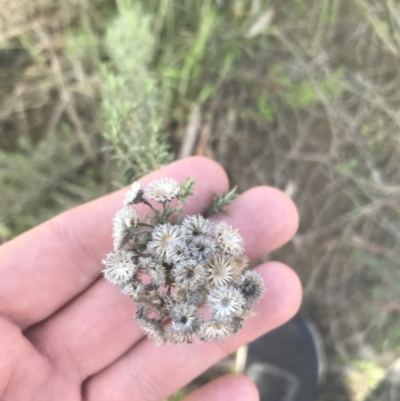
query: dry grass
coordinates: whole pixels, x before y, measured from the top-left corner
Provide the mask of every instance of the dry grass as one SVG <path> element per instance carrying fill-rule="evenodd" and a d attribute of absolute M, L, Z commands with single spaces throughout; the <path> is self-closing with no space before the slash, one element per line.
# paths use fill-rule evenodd
<path fill-rule="evenodd" d="M 306 12 L 314 18 L 299 18 L 298 23 L 293 24 L 293 10 L 284 11 L 278 3 L 270 5 L 277 15 L 269 31 L 270 50 L 263 49 L 242 58 L 240 65 L 227 80 L 214 103 L 208 117 L 212 125 L 211 152 L 228 170 L 234 182 L 243 190 L 254 185 L 265 184 L 279 187 L 293 197 L 300 211 L 301 227 L 293 242 L 272 256 L 293 265 L 302 278 L 305 291 L 304 311 L 315 319 L 324 335 L 330 359 L 330 381 L 320 397 L 324 400 L 339 400 L 338 387 L 344 387 L 343 399 L 361 400 L 377 383 L 368 383 L 367 374 L 361 376 L 365 382 L 363 393 L 346 380 L 333 382 L 333 377 L 347 377 L 347 372 L 357 370 L 356 361 L 367 361 L 386 370 L 400 355 L 400 332 L 397 323 L 400 311 L 399 295 L 400 213 L 400 176 L 398 165 L 400 157 L 399 124 L 399 67 L 398 62 L 400 9 L 392 2 L 336 2 L 322 1 Z M 330 10 L 337 5 L 337 14 L 333 22 Z M 247 77 L 245 83 L 238 77 Z"/>

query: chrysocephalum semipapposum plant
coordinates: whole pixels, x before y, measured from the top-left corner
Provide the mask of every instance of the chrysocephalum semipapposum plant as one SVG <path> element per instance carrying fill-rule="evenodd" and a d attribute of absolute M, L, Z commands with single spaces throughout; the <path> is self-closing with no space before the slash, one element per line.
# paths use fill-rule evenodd
<path fill-rule="evenodd" d="M 261 276 L 248 268 L 248 261 L 244 253 L 243 239 L 235 228 L 224 222 L 215 224 L 201 215 L 182 216 L 183 205 L 193 193 L 194 181 L 189 178 L 183 185 L 170 178 L 163 178 L 150 183 L 144 190 L 139 182 L 134 183 L 126 194 L 123 207 L 115 216 L 113 232 L 114 252 L 107 255 L 104 261 L 104 277 L 111 283 L 118 286 L 120 291 L 130 297 L 137 304 L 137 311 L 134 318 L 146 334 L 160 345 L 167 343 L 191 343 L 196 338 L 205 341 L 223 340 L 237 333 L 241 328 L 245 317 L 253 315 L 252 309 L 263 295 L 265 290 Z M 224 211 L 223 206 L 232 201 L 235 195 L 232 191 L 219 197 L 215 196 L 209 211 Z M 147 206 L 150 213 L 140 220 L 135 207 L 138 203 Z"/>

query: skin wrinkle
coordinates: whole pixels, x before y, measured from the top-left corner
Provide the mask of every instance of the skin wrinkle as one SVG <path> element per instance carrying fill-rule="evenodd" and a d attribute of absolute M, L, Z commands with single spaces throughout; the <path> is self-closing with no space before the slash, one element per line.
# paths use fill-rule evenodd
<path fill-rule="evenodd" d="M 131 372 L 133 378 L 134 377 L 140 378 L 140 385 L 132 389 L 136 394 L 139 392 L 141 396 L 136 399 L 140 400 L 152 400 L 156 401 L 164 398 L 162 396 L 163 392 L 158 382 L 158 378 L 154 376 L 142 369 L 139 372 L 137 368 L 135 370 L 135 360 L 131 358 L 126 357 L 126 363 L 129 368 L 127 371 Z"/>
<path fill-rule="evenodd" d="M 162 392 L 157 381 L 158 378 L 152 376 L 149 371 L 146 375 L 146 371 L 140 368 L 140 361 L 130 358 L 127 351 L 125 354 L 120 357 L 119 361 L 125 366 L 124 375 L 128 376 L 128 381 L 132 383 L 130 379 L 131 377 L 140 378 L 141 385 L 136 387 L 132 387 L 132 394 L 135 394 L 135 397 L 140 396 L 133 399 L 137 400 L 158 400 L 165 399 L 162 396 Z M 83 382 L 82 387 L 83 388 L 82 392 L 83 396 L 82 401 L 89 401 L 93 400 L 90 383 L 91 376 Z M 109 386 L 105 393 L 102 394 L 102 397 L 107 397 L 104 399 L 109 399 L 109 397 L 115 397 L 111 400 L 119 399 L 120 395 L 118 394 L 119 390 L 118 386 Z M 147 340 L 147 337 L 143 336 L 135 345 L 138 345 Z M 119 398 L 115 398 L 116 395 Z M 107 366 L 104 370 L 108 368 Z M 110 388 L 112 389 L 110 393 Z"/>
<path fill-rule="evenodd" d="M 19 380 L 18 376 L 20 376 L 19 366 L 21 365 L 25 367 L 28 359 L 35 358 L 40 358 L 40 360 L 48 369 L 49 361 L 40 354 L 37 350 L 23 335 L 21 331 L 19 331 L 19 337 L 22 342 L 19 354 L 14 356 L 14 367 L 8 381 L 8 385 L 2 395 L 2 401 L 14 401 L 14 388 L 20 389 L 19 385 L 15 385 L 14 382 Z M 46 380 L 50 379 L 49 375 L 47 375 Z M 36 391 L 33 388 L 32 391 Z M 42 367 L 40 365 L 39 369 Z M 8 395 L 11 394 L 11 397 Z M 14 327 L 17 328 L 17 326 Z M 33 395 L 33 393 L 30 394 Z M 34 398 L 31 399 L 34 400 Z"/>
<path fill-rule="evenodd" d="M 74 355 L 70 352 L 69 347 L 64 343 L 62 347 L 60 343 L 56 345 L 52 344 L 51 339 L 45 340 L 44 341 L 42 336 L 40 343 L 32 341 L 35 338 L 26 337 L 31 340 L 31 341 L 38 353 L 44 357 L 49 363 L 54 371 L 58 372 L 62 376 L 67 377 L 68 379 L 81 385 L 82 382 L 81 377 L 80 367 L 76 360 L 75 361 Z M 61 365 L 57 360 L 62 360 L 63 362 Z M 68 374 L 68 371 L 72 373 Z"/>

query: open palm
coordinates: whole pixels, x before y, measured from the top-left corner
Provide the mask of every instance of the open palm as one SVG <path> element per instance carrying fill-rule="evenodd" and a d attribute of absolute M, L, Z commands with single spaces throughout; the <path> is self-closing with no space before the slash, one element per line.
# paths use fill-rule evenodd
<path fill-rule="evenodd" d="M 246 321 L 242 330 L 237 336 L 223 342 L 157 346 L 145 337 L 136 322 L 131 319 L 136 310 L 133 302 L 101 277 L 101 260 L 112 247 L 112 218 L 121 205 L 125 194 L 125 189 L 66 212 L 0 247 L 0 401 L 121 401 L 130 400 L 151 401 L 162 400 L 216 362 L 246 343 L 285 322 L 296 312 L 300 304 L 301 290 L 297 276 L 286 266 L 277 262 L 264 263 L 256 269 L 264 276 L 267 292 L 256 309 L 259 316 Z M 255 260 L 288 241 L 296 230 L 298 222 L 297 212 L 292 202 L 280 191 L 267 187 L 256 187 L 242 194 L 228 208 L 230 215 L 220 217 L 239 229 L 245 243 L 246 253 L 251 260 Z M 170 177 L 182 182 L 189 176 L 196 180 L 195 195 L 185 209 L 186 214 L 201 213 L 204 204 L 210 202 L 213 193 L 228 189 L 228 180 L 222 168 L 212 160 L 196 157 L 175 162 L 141 179 L 143 184 L 162 177 Z M 253 385 L 244 377 L 232 375 L 216 380 L 189 396 L 187 400 L 256 400 L 258 396 Z"/>

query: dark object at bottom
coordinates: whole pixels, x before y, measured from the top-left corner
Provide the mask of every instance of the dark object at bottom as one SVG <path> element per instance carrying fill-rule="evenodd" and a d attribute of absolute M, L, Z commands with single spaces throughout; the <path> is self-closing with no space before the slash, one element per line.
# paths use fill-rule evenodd
<path fill-rule="evenodd" d="M 318 383 L 321 372 L 322 357 L 320 340 L 311 324 L 298 315 L 287 323 L 254 341 L 248 346 L 246 364 L 244 373 L 255 382 L 260 392 L 260 401 L 315 401 L 317 396 Z"/>

